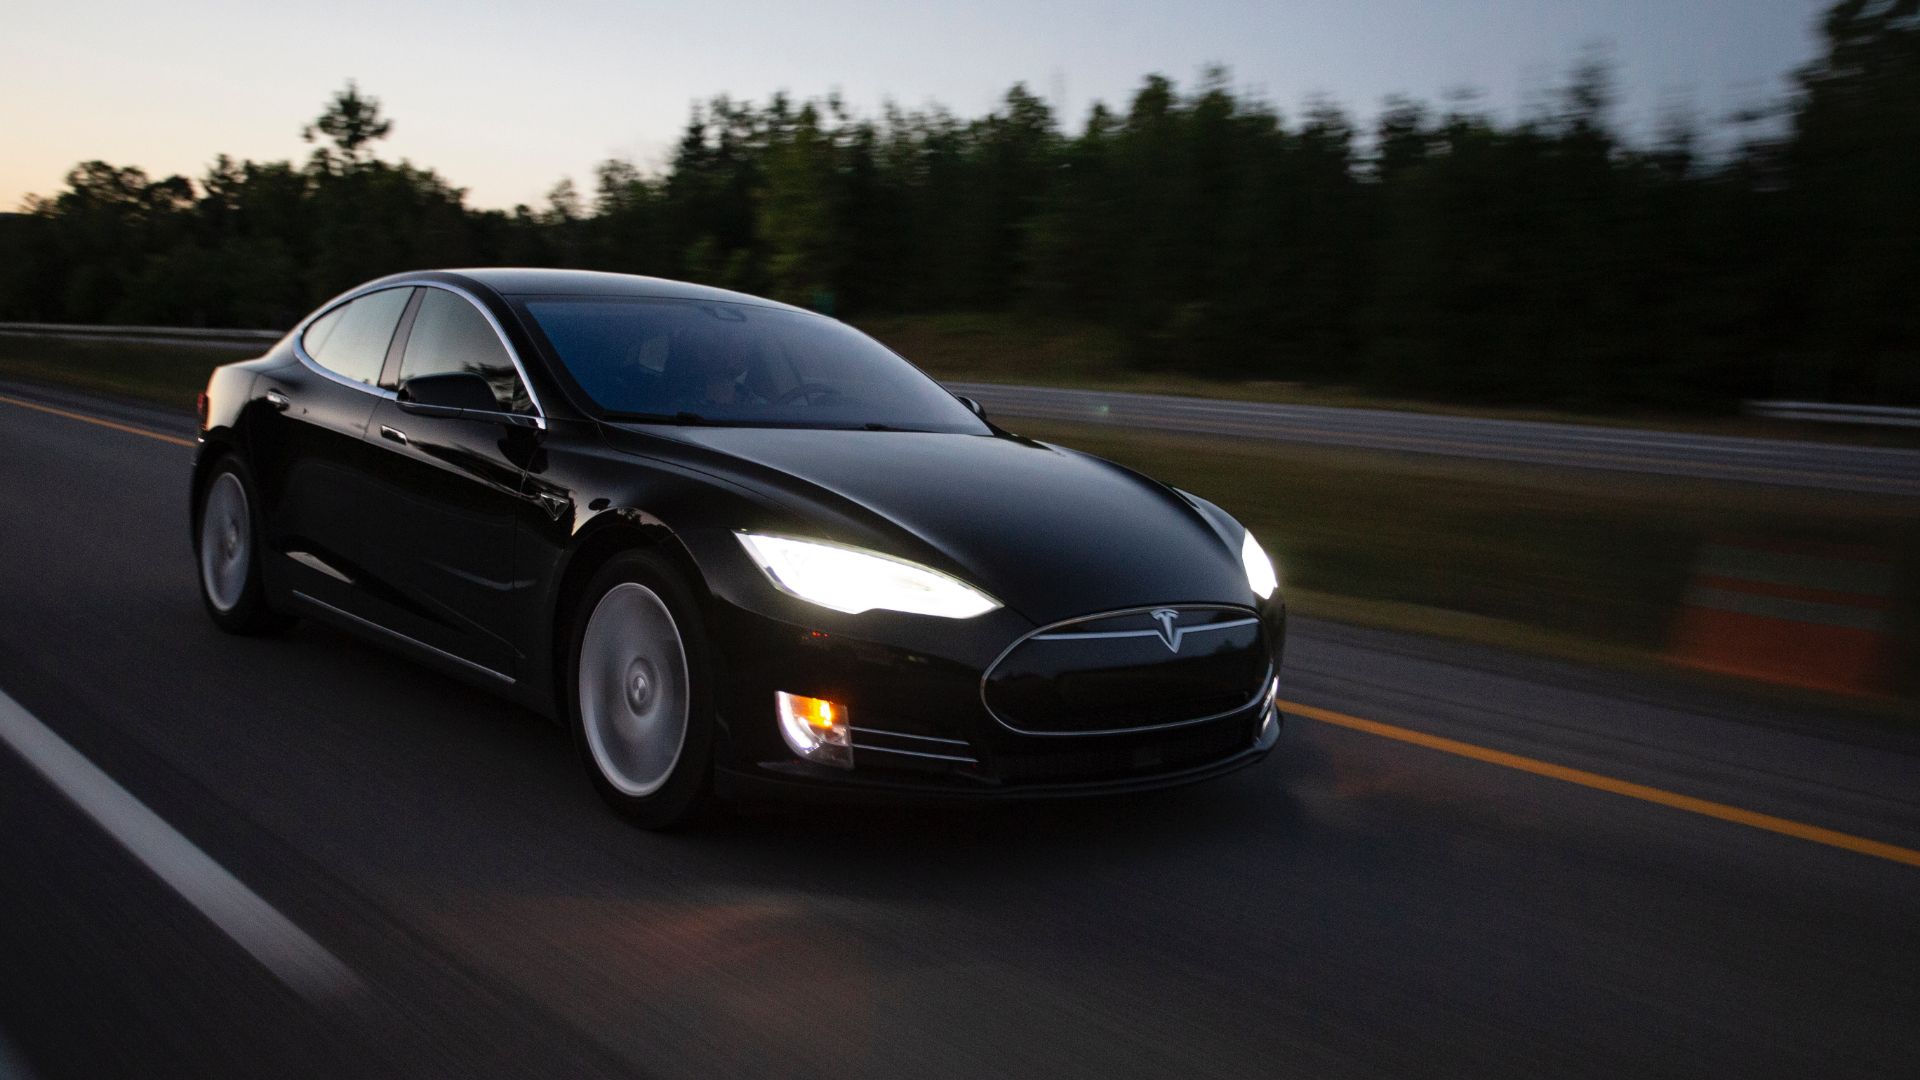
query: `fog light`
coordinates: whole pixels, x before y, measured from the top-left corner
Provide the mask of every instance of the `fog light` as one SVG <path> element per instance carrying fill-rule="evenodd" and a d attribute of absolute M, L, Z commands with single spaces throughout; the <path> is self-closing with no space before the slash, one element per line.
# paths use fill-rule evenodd
<path fill-rule="evenodd" d="M 843 768 L 851 768 L 853 764 L 848 712 L 845 706 L 828 700 L 776 691 L 776 709 L 783 738 L 796 755 L 807 761 Z"/>

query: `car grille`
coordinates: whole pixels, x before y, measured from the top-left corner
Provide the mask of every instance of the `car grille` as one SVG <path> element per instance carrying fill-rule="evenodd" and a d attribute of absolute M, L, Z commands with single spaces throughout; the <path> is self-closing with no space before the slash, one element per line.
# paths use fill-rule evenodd
<path fill-rule="evenodd" d="M 1108 737 L 1095 744 L 1093 740 L 1048 740 L 995 756 L 994 772 L 1007 783 L 1116 779 L 1181 771 L 1226 758 L 1252 745 L 1254 730 L 1251 718 L 1232 718 L 1145 737 Z"/>
<path fill-rule="evenodd" d="M 1028 734 L 1085 735 L 1183 725 L 1227 714 L 1251 705 L 1263 689 L 1272 663 L 1262 627 L 1253 611 L 1238 607 L 1183 605 L 1097 615 L 1045 627 L 1016 642 L 988 671 L 981 688 L 987 709 L 1007 728 Z"/>

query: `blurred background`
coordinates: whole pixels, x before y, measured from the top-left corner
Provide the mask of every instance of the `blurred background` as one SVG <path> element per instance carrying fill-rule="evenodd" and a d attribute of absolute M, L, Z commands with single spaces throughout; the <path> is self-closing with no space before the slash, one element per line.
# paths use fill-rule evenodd
<path fill-rule="evenodd" d="M 1920 288 L 1920 0 L 1182 0 L 332 2 L 12 3 L 0 24 L 0 743 L 0 1079 L 182 1076 L 1175 1077 L 1916 1077 L 1920 1006 Z M 752 807 L 678 835 L 636 831 L 598 803 L 566 734 L 523 708 L 308 620 L 274 640 L 224 636 L 204 618 L 185 533 L 194 400 L 215 365 L 258 355 L 328 296 L 394 270 L 489 264 L 585 267 L 707 282 L 826 311 L 882 339 L 1013 431 L 1101 454 L 1222 504 L 1276 556 L 1289 608 L 1280 747 L 1258 769 L 1152 796 L 969 807 Z M 327 987 L 286 974 L 315 951 L 338 962 Z"/>
<path fill-rule="evenodd" d="M 901 14 L 844 2 L 802 14 L 753 3 L 705 15 L 649 6 L 566 4 L 542 14 L 345 5 L 322 16 L 264 15 L 214 5 L 188 14 L 131 13 L 74 40 L 75 14 L 26 12 L 13 39 L 15 90 L 39 92 L 3 178 L 23 193 L 0 222 L 0 321 L 282 330 L 326 297 L 376 275 L 418 267 L 500 264 L 581 267 L 682 278 L 775 297 L 850 320 L 949 382 L 1087 389 L 1092 399 L 986 398 L 1004 423 L 1115 457 L 1220 501 L 1272 538 L 1304 611 L 1625 663 L 1689 657 L 1687 599 L 1725 548 L 1873 565 L 1865 593 L 1811 563 L 1786 586 L 1870 599 L 1875 636 L 1849 688 L 1902 696 L 1912 689 L 1915 516 L 1910 498 L 1840 485 L 1731 482 L 1770 475 L 1640 468 L 1619 448 L 1608 472 L 1571 471 L 1501 455 L 1446 455 L 1450 430 L 1374 444 L 1302 445 L 1269 416 L 1235 427 L 1119 422 L 1104 394 L 1134 392 L 1604 425 L 1898 448 L 1919 440 L 1920 324 L 1920 20 L 1914 0 L 1600 6 L 1492 1 L 1451 5 L 1070 5 Z M 0 371 L 176 402 L 187 400 L 228 349 L 26 336 L 0 334 Z M 1880 425 L 1815 426 L 1749 414 L 1778 401 L 1889 407 Z M 139 160 L 55 158 L 84 139 L 205 165 L 176 173 Z M 395 145 L 459 162 L 472 176 L 393 154 Z M 1857 458 L 1836 470 L 1899 469 L 1904 459 Z M 224 153 L 230 138 L 283 156 Z M 1772 656 L 1730 666 L 1780 674 Z M 1549 464 L 1608 464 L 1571 450 Z M 389 83 L 425 120 L 389 103 Z"/>

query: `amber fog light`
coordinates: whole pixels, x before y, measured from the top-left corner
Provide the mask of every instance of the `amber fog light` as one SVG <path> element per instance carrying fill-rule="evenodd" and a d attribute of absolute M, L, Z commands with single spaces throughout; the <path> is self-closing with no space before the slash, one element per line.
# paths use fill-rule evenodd
<path fill-rule="evenodd" d="M 783 738 L 796 755 L 807 761 L 843 768 L 851 768 L 853 763 L 847 707 L 833 701 L 776 691 L 776 709 Z"/>

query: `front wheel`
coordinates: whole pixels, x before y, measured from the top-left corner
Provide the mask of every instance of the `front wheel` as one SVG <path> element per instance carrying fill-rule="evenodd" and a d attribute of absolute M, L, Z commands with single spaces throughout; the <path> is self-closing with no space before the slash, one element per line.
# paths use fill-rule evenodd
<path fill-rule="evenodd" d="M 226 457 L 213 467 L 202 493 L 196 540 L 201 592 L 205 608 L 219 629 L 242 636 L 269 633 L 285 628 L 292 620 L 272 610 L 267 602 L 260 569 L 261 533 L 254 488 L 247 470 L 236 458 Z"/>
<path fill-rule="evenodd" d="M 577 609 L 570 648 L 569 711 L 574 740 L 598 792 L 618 812 L 645 828 L 666 830 L 695 817 L 711 797 L 713 722 L 707 646 L 692 596 L 669 569 L 641 552 L 617 557 L 595 575 Z"/>

